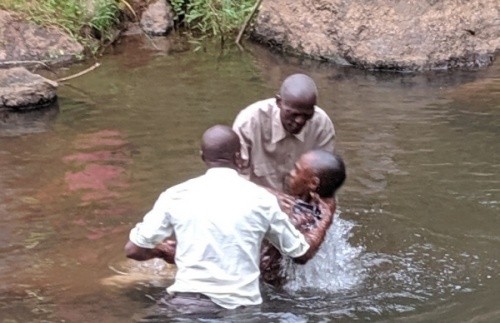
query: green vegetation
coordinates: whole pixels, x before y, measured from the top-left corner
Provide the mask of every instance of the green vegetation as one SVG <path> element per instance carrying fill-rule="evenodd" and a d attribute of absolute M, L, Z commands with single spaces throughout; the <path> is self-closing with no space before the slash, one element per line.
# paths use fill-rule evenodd
<path fill-rule="evenodd" d="M 63 29 L 70 35 L 94 52 L 103 44 L 112 39 L 114 28 L 118 25 L 121 7 L 131 8 L 125 0 L 16 0 L 2 0 L 0 7 L 8 10 L 12 10 L 18 12 L 38 24 L 48 26 L 52 25 Z"/>
<path fill-rule="evenodd" d="M 247 16 L 251 13 L 256 0 L 170 0 L 171 4 L 174 10 L 177 14 L 177 21 L 185 25 L 191 33 L 193 42 L 198 45 L 195 49 L 201 49 L 201 42 L 207 38 L 214 37 L 220 37 L 222 47 L 227 37 L 234 35 L 243 24 Z"/>
<path fill-rule="evenodd" d="M 16 11 L 38 24 L 47 26 L 51 25 L 61 28 L 94 53 L 105 44 L 113 40 L 116 29 L 124 12 L 130 13 L 135 17 L 135 13 L 127 0 L 0 0 L 0 8 Z M 202 48 L 203 41 L 209 38 L 219 38 L 222 47 L 227 38 L 235 35 L 252 11 L 257 0 L 169 0 L 176 14 L 177 26 L 186 27 L 192 43 L 196 44 L 195 50 Z M 145 3 L 153 0 L 144 0 Z"/>

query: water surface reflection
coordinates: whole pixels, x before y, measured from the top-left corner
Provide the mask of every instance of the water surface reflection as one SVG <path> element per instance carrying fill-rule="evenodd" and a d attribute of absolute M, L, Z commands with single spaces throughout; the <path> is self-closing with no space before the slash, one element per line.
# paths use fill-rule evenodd
<path fill-rule="evenodd" d="M 130 228 L 143 216 L 163 189 L 205 171 L 199 156 L 198 140 L 204 130 L 215 123 L 230 124 L 238 111 L 249 103 L 274 94 L 284 76 L 294 72 L 307 72 L 317 81 L 320 93 L 319 104 L 333 119 L 338 133 L 337 146 L 348 166 L 348 180 L 340 194 L 340 210 L 326 244 L 314 261 L 294 272 L 295 277 L 282 292 L 263 287 L 265 302 L 260 308 L 227 314 L 226 321 L 321 322 L 332 320 L 493 321 L 500 319 L 496 297 L 500 291 L 499 152 L 500 63 L 485 70 L 402 75 L 362 71 L 278 56 L 253 45 L 244 54 L 235 49 L 223 54 L 152 50 L 132 43 L 103 58 L 101 67 L 59 89 L 59 110 L 46 127 L 15 133 L 0 123 L 0 318 L 19 322 L 42 321 L 87 321 L 124 322 L 146 315 L 171 281 L 175 268 L 156 261 L 139 264 L 123 258 L 122 248 Z M 184 319 L 166 313 L 162 318 L 180 322 Z"/>

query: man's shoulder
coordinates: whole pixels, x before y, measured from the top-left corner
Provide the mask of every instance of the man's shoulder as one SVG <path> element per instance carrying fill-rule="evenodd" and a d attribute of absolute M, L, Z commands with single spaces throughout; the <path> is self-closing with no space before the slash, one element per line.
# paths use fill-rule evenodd
<path fill-rule="evenodd" d="M 313 119 L 324 120 L 331 122 L 331 120 L 329 116 L 323 109 L 316 105 L 315 108 L 315 113 Z"/>
<path fill-rule="evenodd" d="M 257 184 L 245 178 L 241 177 L 240 178 L 241 185 L 243 185 L 247 186 L 248 190 L 251 191 L 250 190 L 257 194 L 265 197 L 274 196 L 267 188 Z"/>
<path fill-rule="evenodd" d="M 174 185 L 166 189 L 161 195 L 165 197 L 173 197 L 182 194 L 182 192 L 185 192 L 190 190 L 199 185 L 202 185 L 201 182 L 204 176 L 205 175 L 202 175 L 197 177 L 189 179 L 183 182 Z"/>
<path fill-rule="evenodd" d="M 252 198 L 257 199 L 261 201 L 265 201 L 265 204 L 270 203 L 277 203 L 277 199 L 275 194 L 274 194 L 267 188 L 252 182 L 244 178 L 241 178 L 241 185 L 246 186 L 245 189 L 246 195 L 245 193 L 246 198 Z"/>
<path fill-rule="evenodd" d="M 321 108 L 317 106 L 315 106 L 315 111 L 314 115 L 309 124 L 309 129 L 310 129 L 315 132 L 320 131 L 324 131 L 331 132 L 335 133 L 334 125 L 332 120 L 326 112 Z"/>
<path fill-rule="evenodd" d="M 261 100 L 253 103 L 241 110 L 237 115 L 236 120 L 240 120 L 240 121 L 252 119 L 257 119 L 267 115 L 271 114 L 275 105 L 275 99 L 271 98 L 269 99 Z"/>
<path fill-rule="evenodd" d="M 254 103 L 239 112 L 233 124 L 233 128 L 240 136 L 244 133 L 248 138 L 258 138 L 259 136 L 269 136 L 273 118 L 273 111 L 275 108 L 275 99 L 266 99 Z M 267 132 L 267 135 L 263 134 Z"/>

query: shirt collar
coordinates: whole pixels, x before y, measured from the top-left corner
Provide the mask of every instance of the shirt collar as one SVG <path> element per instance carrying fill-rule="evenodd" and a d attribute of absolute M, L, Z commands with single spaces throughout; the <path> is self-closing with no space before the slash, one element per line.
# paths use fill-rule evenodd
<path fill-rule="evenodd" d="M 206 172 L 207 175 L 214 176 L 227 176 L 238 175 L 238 174 L 236 170 L 228 167 L 211 167 L 213 168 L 209 168 Z"/>
<path fill-rule="evenodd" d="M 280 110 L 277 106 L 275 100 L 271 103 L 272 109 L 272 135 L 271 142 L 274 144 L 282 140 L 288 136 L 293 136 L 302 142 L 304 142 L 305 138 L 304 131 L 307 126 L 307 123 L 299 134 L 289 134 L 284 128 L 281 121 L 280 116 Z"/>

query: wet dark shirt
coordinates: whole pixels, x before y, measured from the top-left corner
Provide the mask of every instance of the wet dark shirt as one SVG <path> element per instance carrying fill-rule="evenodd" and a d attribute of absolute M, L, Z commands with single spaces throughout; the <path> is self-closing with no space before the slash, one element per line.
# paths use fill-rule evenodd
<path fill-rule="evenodd" d="M 336 208 L 335 202 L 328 203 L 319 198 L 314 199 L 310 204 L 300 199 L 291 196 L 285 193 L 278 192 L 274 190 L 269 189 L 273 194 L 277 196 L 279 204 L 282 210 L 289 216 L 291 221 L 300 232 L 305 232 L 311 229 L 323 216 L 334 213 Z M 277 287 L 282 286 L 286 281 L 286 274 L 282 265 L 283 257 L 279 251 L 272 245 L 268 241 L 264 241 L 262 247 L 260 264 L 261 278 L 264 282 Z"/>

